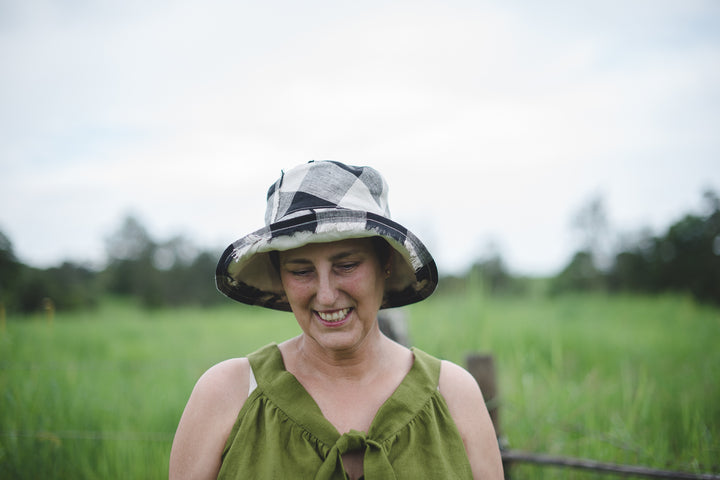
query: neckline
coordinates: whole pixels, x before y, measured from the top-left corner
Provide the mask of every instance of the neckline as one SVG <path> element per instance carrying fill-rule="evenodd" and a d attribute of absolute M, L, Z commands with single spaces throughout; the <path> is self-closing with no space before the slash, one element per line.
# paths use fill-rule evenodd
<path fill-rule="evenodd" d="M 294 422 L 329 446 L 334 445 L 341 436 L 337 429 L 322 413 L 316 402 L 292 373 L 286 369 L 280 349 L 276 343 L 271 343 L 261 350 L 267 354 L 266 361 L 252 363 L 258 383 L 259 388 Z M 376 412 L 366 436 L 380 442 L 395 434 L 414 418 L 437 390 L 441 362 L 412 346 L 413 364 L 398 386 Z"/>

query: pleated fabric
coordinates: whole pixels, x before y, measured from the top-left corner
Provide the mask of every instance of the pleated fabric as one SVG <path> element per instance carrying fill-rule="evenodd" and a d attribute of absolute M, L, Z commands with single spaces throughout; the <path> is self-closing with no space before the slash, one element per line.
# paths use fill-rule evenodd
<path fill-rule="evenodd" d="M 293 375 L 285 370 L 280 351 L 276 344 L 271 344 L 248 356 L 258 386 L 249 396 L 240 412 L 225 446 L 219 479 L 301 479 L 334 480 L 348 479 L 340 456 L 349 451 L 364 451 L 364 480 L 411 479 L 472 479 L 472 473 L 462 440 L 438 387 L 441 361 L 413 347 L 414 365 L 396 390 L 377 412 L 368 432 L 351 431 L 342 435 L 322 414 L 320 408 Z"/>

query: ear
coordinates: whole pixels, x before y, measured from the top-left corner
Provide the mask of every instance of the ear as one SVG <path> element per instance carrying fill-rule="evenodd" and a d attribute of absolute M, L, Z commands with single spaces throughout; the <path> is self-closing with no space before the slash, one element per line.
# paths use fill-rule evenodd
<path fill-rule="evenodd" d="M 385 265 L 382 266 L 385 274 L 385 279 L 389 278 L 392 272 L 391 267 L 393 263 L 393 259 L 396 252 L 394 248 L 389 248 L 389 254 L 386 261 Z"/>

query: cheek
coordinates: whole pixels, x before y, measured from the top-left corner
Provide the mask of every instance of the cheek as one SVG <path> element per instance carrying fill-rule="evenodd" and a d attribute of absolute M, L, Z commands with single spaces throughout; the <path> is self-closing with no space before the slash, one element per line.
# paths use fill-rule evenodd
<path fill-rule="evenodd" d="M 371 270 L 367 276 L 367 280 L 363 284 L 363 295 L 372 297 L 376 299 L 379 305 L 381 304 L 384 296 L 385 284 L 385 279 L 383 274 L 377 274 L 376 270 Z"/>
<path fill-rule="evenodd" d="M 296 301 L 301 299 L 307 295 L 307 287 L 302 284 L 291 277 L 289 278 L 285 277 L 281 277 L 282 283 L 283 288 L 287 297 L 289 301 Z"/>

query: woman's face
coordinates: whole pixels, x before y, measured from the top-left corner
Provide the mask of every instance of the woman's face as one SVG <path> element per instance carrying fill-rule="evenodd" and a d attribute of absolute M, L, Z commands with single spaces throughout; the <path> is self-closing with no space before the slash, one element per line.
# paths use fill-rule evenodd
<path fill-rule="evenodd" d="M 377 314 L 383 300 L 386 266 L 380 264 L 370 238 L 351 239 L 328 243 L 311 244 L 279 254 L 280 276 L 291 308 L 304 333 L 325 349 L 348 350 L 358 346 L 376 326 Z"/>

